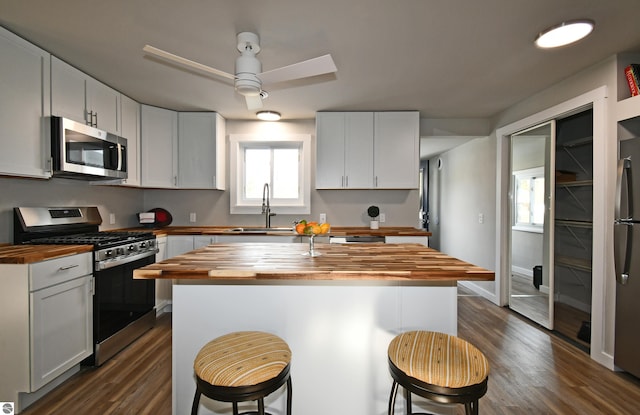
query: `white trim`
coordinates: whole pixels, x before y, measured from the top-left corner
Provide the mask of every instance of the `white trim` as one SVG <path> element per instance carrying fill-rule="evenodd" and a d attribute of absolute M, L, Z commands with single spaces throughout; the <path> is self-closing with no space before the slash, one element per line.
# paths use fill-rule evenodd
<path fill-rule="evenodd" d="M 497 171 L 496 180 L 496 285 L 495 295 L 500 299 L 496 304 L 506 305 L 508 301 L 508 284 L 502 282 L 503 277 L 510 273 L 508 255 L 502 254 L 509 251 L 509 229 L 511 228 L 509 216 L 503 213 L 508 211 L 510 201 L 508 196 L 510 178 L 508 141 L 511 134 L 543 122 L 569 115 L 589 106 L 593 107 L 594 126 L 593 137 L 593 195 L 606 195 L 606 184 L 611 181 L 608 165 L 612 146 L 615 140 L 608 138 L 607 119 L 607 86 L 602 86 L 593 90 L 521 120 L 497 129 L 496 134 Z M 612 254 L 612 239 L 608 215 L 610 208 L 606 205 L 610 202 L 607 197 L 593 197 L 593 225 L 592 296 L 591 313 L 592 319 L 591 358 L 610 369 L 614 368 L 612 356 L 605 351 L 606 321 L 605 299 L 610 288 L 606 280 L 612 276 L 607 264 Z"/>
<path fill-rule="evenodd" d="M 261 214 L 261 205 L 244 205 L 238 201 L 240 195 L 238 191 L 241 187 L 242 175 L 238 174 L 238 166 L 242 166 L 242 152 L 240 148 L 244 143 L 251 142 L 278 143 L 276 142 L 298 142 L 301 146 L 301 168 L 302 174 L 300 178 L 301 204 L 287 205 L 280 205 L 276 203 L 271 203 L 271 212 L 279 214 L 310 214 L 310 202 L 311 180 L 310 168 L 311 160 L 311 136 L 308 134 L 279 134 L 276 136 L 271 136 L 256 134 L 229 134 L 230 152 L 230 214 Z"/>

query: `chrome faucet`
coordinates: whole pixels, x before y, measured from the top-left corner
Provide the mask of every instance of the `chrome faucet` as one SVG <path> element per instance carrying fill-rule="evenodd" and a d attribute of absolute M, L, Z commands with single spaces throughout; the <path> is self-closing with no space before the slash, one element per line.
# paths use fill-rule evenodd
<path fill-rule="evenodd" d="M 265 215 L 265 227 L 270 229 L 270 220 L 271 216 L 275 216 L 276 214 L 271 212 L 270 205 L 270 197 L 269 184 L 265 183 L 263 188 L 262 205 L 262 211 L 261 213 Z"/>

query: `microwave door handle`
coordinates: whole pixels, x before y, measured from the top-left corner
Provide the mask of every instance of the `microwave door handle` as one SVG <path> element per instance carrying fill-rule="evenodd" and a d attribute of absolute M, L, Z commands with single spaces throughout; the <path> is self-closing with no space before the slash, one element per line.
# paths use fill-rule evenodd
<path fill-rule="evenodd" d="M 117 166 L 116 170 L 119 171 L 121 171 L 122 167 L 122 161 L 123 155 L 122 146 L 119 142 L 117 145 L 118 153 L 117 162 Z"/>

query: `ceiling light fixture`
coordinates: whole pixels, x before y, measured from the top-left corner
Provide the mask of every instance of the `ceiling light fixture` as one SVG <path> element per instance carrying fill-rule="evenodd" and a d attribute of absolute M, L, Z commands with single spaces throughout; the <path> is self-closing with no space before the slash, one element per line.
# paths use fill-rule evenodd
<path fill-rule="evenodd" d="M 592 32 L 595 24 L 594 21 L 587 19 L 582 19 L 576 20 L 567 21 L 555 26 L 549 28 L 540 33 L 534 43 L 541 48 L 554 48 L 564 46 L 575 42 L 584 38 Z"/>
<path fill-rule="evenodd" d="M 281 116 L 281 114 L 277 112 L 273 111 L 260 111 L 256 113 L 258 119 L 266 121 L 276 121 L 280 120 Z"/>

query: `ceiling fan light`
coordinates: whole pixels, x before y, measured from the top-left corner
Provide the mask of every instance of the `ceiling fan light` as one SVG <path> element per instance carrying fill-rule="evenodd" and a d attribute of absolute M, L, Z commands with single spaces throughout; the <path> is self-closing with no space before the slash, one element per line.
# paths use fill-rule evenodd
<path fill-rule="evenodd" d="M 273 111 L 260 111 L 256 113 L 258 119 L 265 121 L 276 121 L 280 120 L 281 116 L 281 114 L 277 112 Z"/>
<path fill-rule="evenodd" d="M 561 24 L 548 28 L 539 34 L 535 41 L 536 45 L 541 48 L 552 48 L 564 46 L 581 40 L 592 32 L 595 24 L 592 20 L 584 19 L 579 20 L 574 20 L 563 22 Z"/>

